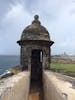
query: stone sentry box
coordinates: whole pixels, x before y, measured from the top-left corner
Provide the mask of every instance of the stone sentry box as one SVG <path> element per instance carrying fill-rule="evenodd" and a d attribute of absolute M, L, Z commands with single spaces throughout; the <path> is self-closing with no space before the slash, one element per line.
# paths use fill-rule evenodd
<path fill-rule="evenodd" d="M 17 42 L 21 47 L 20 61 L 21 61 L 22 70 L 31 70 L 32 76 L 32 77 L 37 75 L 39 76 L 42 69 L 50 69 L 50 64 L 51 58 L 50 54 L 51 50 L 50 47 L 54 42 L 50 40 L 49 32 L 47 30 L 44 26 L 42 26 L 40 21 L 39 20 L 39 16 L 37 15 L 35 15 L 31 25 L 27 26 L 23 31 L 21 37 L 22 38 L 18 41 Z"/>

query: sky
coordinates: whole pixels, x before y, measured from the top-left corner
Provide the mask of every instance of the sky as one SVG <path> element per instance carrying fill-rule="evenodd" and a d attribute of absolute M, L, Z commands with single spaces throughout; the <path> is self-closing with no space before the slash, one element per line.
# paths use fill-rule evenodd
<path fill-rule="evenodd" d="M 38 19 L 40 20 L 42 25 L 44 25 L 47 29 L 49 31 L 51 40 L 53 40 L 55 42 L 51 48 L 52 49 L 51 52 L 52 55 L 59 54 L 63 54 L 65 51 L 68 55 L 69 54 L 75 55 L 75 0 L 0 0 L 0 54 L 3 55 L 5 54 L 10 55 L 19 55 L 20 53 L 20 48 L 16 41 L 19 40 L 21 35 L 24 28 L 30 24 L 33 20 L 34 15 L 38 14 L 40 18 Z"/>

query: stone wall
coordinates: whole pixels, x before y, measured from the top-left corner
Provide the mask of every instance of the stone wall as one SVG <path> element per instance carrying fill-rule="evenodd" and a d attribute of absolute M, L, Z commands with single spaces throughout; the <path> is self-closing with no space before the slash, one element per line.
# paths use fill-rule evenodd
<path fill-rule="evenodd" d="M 46 41 L 27 41 L 29 42 L 24 41 L 26 42 L 22 43 L 21 49 L 21 53 L 20 57 L 21 65 L 24 71 L 26 68 L 26 70 L 30 68 L 28 67 L 31 67 L 32 51 L 35 50 L 41 50 L 43 53 L 43 60 L 42 65 L 43 69 L 50 69 L 50 59 L 51 61 L 50 53 L 50 49 L 49 42 L 47 43 L 44 42 Z"/>
<path fill-rule="evenodd" d="M 55 80 L 53 80 L 53 75 L 49 72 L 44 71 L 43 74 L 43 80 L 44 92 L 44 96 L 45 100 L 67 100 L 67 98 L 66 97 L 62 95 L 62 93 L 58 87 L 55 82 Z M 61 85 L 61 84 L 60 83 L 60 85 Z"/>
<path fill-rule="evenodd" d="M 64 75 L 60 75 L 60 74 L 48 71 L 43 71 L 43 78 L 44 96 L 45 99 L 43 100 L 75 100 L 75 79 Z M 8 78 L 0 80 L 0 100 L 28 100 L 29 94 L 30 78 L 30 72 L 22 72 L 18 74 Z"/>
<path fill-rule="evenodd" d="M 4 79 L 0 81 L 0 100 L 28 100 L 29 91 L 30 79 L 30 73 L 28 72 L 22 72 L 9 78 Z"/>

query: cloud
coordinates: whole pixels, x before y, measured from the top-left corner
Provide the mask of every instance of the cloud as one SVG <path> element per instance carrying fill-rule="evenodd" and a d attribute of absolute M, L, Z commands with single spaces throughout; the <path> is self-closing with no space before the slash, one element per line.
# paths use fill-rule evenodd
<path fill-rule="evenodd" d="M 19 47 L 16 43 L 16 41 L 20 39 L 21 33 L 25 27 L 31 23 L 35 14 L 39 14 L 42 25 L 46 26 L 46 27 L 50 33 L 51 37 L 51 39 L 55 41 L 55 43 L 52 48 L 52 54 L 61 53 L 65 52 L 66 50 L 68 53 L 72 53 L 75 54 L 75 49 L 74 44 L 75 40 L 74 36 L 75 28 L 75 2 L 72 0 L 53 0 L 14 0 L 7 0 L 7 3 L 5 0 L 1 0 L 3 1 L 0 1 L 0 4 L 2 8 L 2 12 L 0 9 L 1 14 L 0 19 L 0 45 L 1 47 L 0 54 L 19 54 Z M 2 2 L 2 6 L 1 4 Z M 9 48 L 10 47 L 12 48 Z"/>
<path fill-rule="evenodd" d="M 1 37 L 0 38 L 0 44 L 2 48 L 2 50 L 0 52 L 1 54 L 3 51 L 3 54 L 18 54 L 19 52 L 19 48 L 16 42 L 16 41 L 20 39 L 21 33 L 23 29 L 24 29 L 27 24 L 31 22 L 30 18 L 31 20 L 31 18 L 28 12 L 24 10 L 22 5 L 18 4 L 14 5 L 10 5 L 10 8 L 6 14 L 5 12 L 5 15 L 2 20 L 1 22 L 0 29 L 1 27 L 0 33 Z"/>

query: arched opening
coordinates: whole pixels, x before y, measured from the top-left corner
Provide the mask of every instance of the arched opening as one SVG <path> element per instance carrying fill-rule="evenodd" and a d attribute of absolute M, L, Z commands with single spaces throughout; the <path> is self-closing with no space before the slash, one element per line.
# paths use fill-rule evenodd
<path fill-rule="evenodd" d="M 43 55 L 43 51 L 39 49 L 34 49 L 33 51 L 32 49 L 31 56 L 31 77 L 30 90 L 30 97 L 29 95 L 30 100 L 31 100 L 32 97 L 34 99 L 32 100 L 37 100 L 35 99 L 40 100 L 44 100 L 43 97 L 43 90 L 42 77 L 42 72 L 43 68 L 42 70 Z"/>
<path fill-rule="evenodd" d="M 35 50 L 32 50 L 31 59 L 31 82 L 33 82 L 40 81 L 38 82 L 42 81 L 42 62 L 43 54 L 42 50 L 37 49 L 33 49 Z"/>

